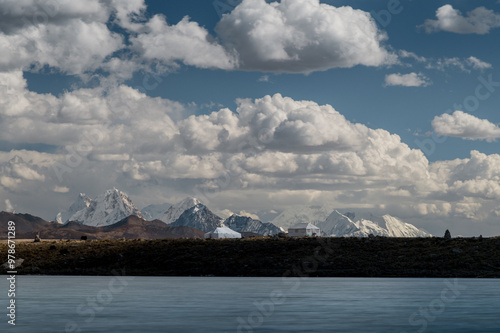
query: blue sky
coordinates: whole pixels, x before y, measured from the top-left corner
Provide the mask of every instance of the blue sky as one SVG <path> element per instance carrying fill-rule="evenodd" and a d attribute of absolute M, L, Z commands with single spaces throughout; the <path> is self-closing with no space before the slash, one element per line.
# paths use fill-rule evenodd
<path fill-rule="evenodd" d="M 456 105 L 462 105 L 465 98 L 473 93 L 479 83 L 477 76 L 494 73 L 500 52 L 499 35 L 494 32 L 484 35 L 462 35 L 443 32 L 427 34 L 417 27 L 426 20 L 434 17 L 437 8 L 451 3 L 464 13 L 482 5 L 492 9 L 500 8 L 500 4 L 489 1 L 468 2 L 464 1 L 402 1 L 394 2 L 395 14 L 388 12 L 389 1 L 321 1 L 336 6 L 349 6 L 371 13 L 380 28 L 386 31 L 389 37 L 386 44 L 396 50 L 406 50 L 427 58 L 438 59 L 458 57 L 464 59 L 473 56 L 493 65 L 493 70 L 465 72 L 455 67 L 447 70 L 426 69 L 425 65 L 409 62 L 404 66 L 392 66 L 385 68 L 358 67 L 346 69 L 336 69 L 308 74 L 279 74 L 256 72 L 206 70 L 187 66 L 161 77 L 162 82 L 151 81 L 155 88 L 147 91 L 149 96 L 158 96 L 186 103 L 194 102 L 203 107 L 198 112 L 214 111 L 204 105 L 214 104 L 234 108 L 236 98 L 259 98 L 267 94 L 279 93 L 298 99 L 313 100 L 321 104 L 332 104 L 351 120 L 364 123 L 373 127 L 386 129 L 401 136 L 404 142 L 414 148 L 420 148 L 415 133 L 423 134 L 432 130 L 430 123 L 434 116 L 457 109 Z M 149 15 L 160 13 L 165 15 L 169 24 L 176 24 L 187 15 L 215 35 L 213 30 L 219 19 L 219 13 L 225 13 L 241 1 L 188 1 L 146 1 Z M 438 146 L 436 152 L 427 156 L 432 161 L 443 159 L 467 158 L 471 149 L 476 149 L 489 154 L 497 152 L 496 143 L 476 142 L 467 142 L 450 138 Z M 431 86 L 424 88 L 384 87 L 384 76 L 396 72 L 422 72 L 433 82 Z M 481 102 L 474 113 L 477 117 L 486 118 L 495 123 L 500 123 L 499 103 L 500 94 Z M 39 79 L 40 90 L 46 92 L 59 92 L 67 88 L 74 78 L 55 77 L 52 84 L 47 85 L 47 75 Z M 145 73 L 137 73 L 134 79 L 126 82 L 134 87 L 142 87 Z M 258 81 L 265 75 L 269 75 L 269 82 Z"/>
<path fill-rule="evenodd" d="M 0 193 L 8 206 L 48 218 L 68 206 L 81 191 L 94 196 L 113 186 L 126 191 L 140 207 L 149 203 L 173 202 L 206 190 L 218 193 L 207 197 L 214 209 L 253 212 L 277 209 L 300 203 L 333 202 L 341 209 L 365 209 L 399 216 L 435 233 L 453 222 L 462 233 L 499 233 L 500 211 L 495 201 L 500 197 L 498 144 L 500 116 L 500 59 L 500 3 L 496 1 L 325 1 L 305 0 L 270 2 L 259 0 L 108 1 L 86 0 L 79 5 L 55 0 L 23 9 L 11 1 L 1 5 L 5 23 L 0 25 L 0 41 L 6 45 L 0 71 L 4 102 L 0 106 L 0 125 L 5 134 L 0 137 Z M 98 133 L 99 140 L 84 148 L 91 131 Z M 216 178 L 229 174 L 231 181 L 222 187 Z M 255 140 L 257 152 L 240 148 Z M 271 138 L 264 142 L 257 132 L 264 129 Z M 63 177 L 54 170 L 63 165 Z"/>

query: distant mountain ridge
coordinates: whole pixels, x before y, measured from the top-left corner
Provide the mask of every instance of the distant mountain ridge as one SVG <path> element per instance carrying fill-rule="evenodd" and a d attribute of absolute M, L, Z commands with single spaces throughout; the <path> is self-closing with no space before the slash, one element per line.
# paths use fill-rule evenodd
<path fill-rule="evenodd" d="M 16 214 L 4 212 L 0 212 L 0 226 L 7 225 L 8 221 L 14 221 L 16 224 L 16 238 L 21 239 L 34 239 L 35 235 L 39 234 L 42 239 L 80 239 L 83 235 L 90 239 L 118 239 L 122 238 L 133 239 L 193 238 L 203 238 L 205 232 L 190 227 L 184 226 L 177 227 L 167 225 L 160 220 L 147 221 L 134 215 L 129 216 L 111 225 L 100 227 L 86 225 L 75 222 L 70 222 L 63 225 L 53 222 L 49 222 L 35 216 L 27 214 Z M 7 234 L 0 235 L 0 239 L 5 238 Z"/>
<path fill-rule="evenodd" d="M 334 210 L 325 221 L 317 225 L 321 230 L 323 234 L 327 236 L 346 237 L 367 237 L 371 235 L 377 236 L 394 237 L 429 237 L 432 235 L 418 228 L 397 218 L 387 214 L 379 218 L 372 215 L 371 218 L 376 221 L 365 219 L 361 219 L 355 222 L 354 222 L 348 217 L 335 210 Z M 351 213 L 350 216 L 354 217 L 355 215 Z"/>
<path fill-rule="evenodd" d="M 215 214 L 197 199 L 192 197 L 188 197 L 169 208 L 169 210 L 163 215 L 162 220 L 166 223 L 179 215 L 177 219 L 168 224 L 174 226 L 188 226 L 208 232 L 213 230 L 218 227 L 226 226 L 237 232 L 252 233 L 258 235 L 265 236 L 277 234 L 284 231 L 272 223 L 267 223 L 244 216 L 239 216 L 234 214 L 225 220 Z M 178 213 L 184 209 L 182 213 Z"/>
<path fill-rule="evenodd" d="M 39 217 L 28 214 L 17 213 L 13 213 L 2 211 L 0 214 L 0 224 L 4 230 L 7 230 L 7 225 L 8 221 L 14 221 L 16 229 L 16 238 L 20 239 L 19 235 L 28 234 L 33 235 L 54 223 L 49 222 Z M 7 236 L 7 232 L 3 235 L 0 235 L 0 237 Z"/>
<path fill-rule="evenodd" d="M 170 226 L 183 226 L 197 229 L 204 232 L 208 232 L 225 225 L 239 232 L 251 233 L 264 236 L 271 235 L 283 232 L 283 230 L 271 223 L 266 223 L 247 217 L 234 215 L 225 221 L 205 206 L 196 198 L 188 197 L 169 207 L 164 213 L 160 214 L 161 210 L 166 206 L 158 205 L 152 205 L 148 206 L 143 209 L 149 219 L 155 216 L 161 215 L 159 220 Z M 72 221 L 85 226 L 102 227 L 115 225 L 120 220 L 128 216 L 133 215 L 144 218 L 126 194 L 116 189 L 112 189 L 92 200 L 82 192 L 77 199 L 70 207 L 67 211 L 59 213 L 56 219 L 58 223 L 67 224 Z M 71 224 L 73 229 L 75 224 Z"/>
<path fill-rule="evenodd" d="M 261 221 L 253 219 L 249 217 L 244 216 L 233 215 L 224 221 L 224 225 L 225 225 L 235 231 L 240 232 L 245 232 L 258 234 L 264 236 L 275 235 L 284 231 L 280 228 L 271 223 L 265 223 Z"/>
<path fill-rule="evenodd" d="M 137 208 L 126 194 L 114 188 L 92 200 L 82 192 L 67 211 L 58 214 L 56 221 L 60 223 L 66 223 L 73 221 L 83 225 L 101 227 L 112 225 L 125 218 L 134 215 L 142 219 L 153 220 L 157 219 L 167 225 L 191 227 L 206 232 L 211 231 L 218 227 L 226 226 L 238 232 L 257 234 L 263 236 L 274 235 L 287 230 L 290 226 L 304 222 L 315 224 L 320 228 L 323 236 L 350 237 L 367 237 L 371 235 L 390 237 L 429 237 L 429 233 L 390 215 L 376 216 L 368 213 L 355 220 L 356 216 L 354 212 L 341 213 L 330 205 L 296 205 L 281 212 L 271 222 L 265 222 L 245 216 L 239 216 L 235 214 L 224 219 L 214 213 L 198 199 L 193 197 L 188 197 L 173 205 L 149 205 L 143 209 L 144 215 Z"/>
<path fill-rule="evenodd" d="M 119 191 L 115 187 L 98 196 L 92 200 L 82 193 L 68 211 L 57 215 L 57 222 L 62 223 L 66 223 L 72 221 L 91 226 L 105 226 L 113 224 L 131 215 L 144 218 L 139 210 L 133 203 L 126 193 Z M 63 216 L 67 216 L 71 213 L 73 214 L 63 220 Z M 74 211 L 80 207 L 80 210 Z"/>

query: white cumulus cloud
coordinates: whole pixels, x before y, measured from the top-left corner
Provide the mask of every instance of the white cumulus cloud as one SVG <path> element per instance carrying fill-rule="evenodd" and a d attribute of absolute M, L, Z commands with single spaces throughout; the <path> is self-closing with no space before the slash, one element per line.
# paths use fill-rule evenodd
<path fill-rule="evenodd" d="M 222 17 L 215 30 L 227 48 L 233 48 L 239 54 L 240 68 L 244 70 L 258 70 L 270 72 L 309 72 L 338 67 L 352 67 L 357 65 L 376 66 L 395 62 L 397 57 L 386 50 L 382 44 L 386 37 L 384 33 L 378 30 L 376 23 L 369 13 L 348 6 L 337 7 L 327 4 L 322 4 L 317 0 L 306 0 L 300 1 L 290 0 L 268 3 L 264 0 L 245 0 L 230 13 Z"/>
<path fill-rule="evenodd" d="M 447 136 L 456 137 L 471 140 L 485 140 L 489 142 L 495 141 L 496 139 L 500 137 L 500 128 L 486 119 L 481 119 L 462 111 L 456 111 L 452 114 L 443 114 L 434 118 L 432 122 L 432 126 L 435 132 L 440 135 Z"/>

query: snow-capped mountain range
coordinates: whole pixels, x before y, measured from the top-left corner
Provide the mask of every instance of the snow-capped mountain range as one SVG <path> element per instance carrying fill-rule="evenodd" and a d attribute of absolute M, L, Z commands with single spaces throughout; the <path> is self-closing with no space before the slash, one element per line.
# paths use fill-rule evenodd
<path fill-rule="evenodd" d="M 366 219 L 361 219 L 354 222 L 352 219 L 336 210 L 334 210 L 323 223 L 316 224 L 321 230 L 323 235 L 327 236 L 346 237 L 368 237 L 369 235 L 391 237 L 430 237 L 431 235 L 423 230 L 416 228 L 413 224 L 406 223 L 395 217 L 388 215 L 378 217 L 371 215 L 370 220 Z M 351 212 L 350 216 L 354 217 L 355 215 Z"/>
<path fill-rule="evenodd" d="M 143 218 L 142 214 L 133 203 L 126 193 L 120 191 L 115 188 L 109 190 L 93 199 L 88 198 L 85 194 L 80 194 L 77 200 L 70 208 L 67 212 L 62 212 L 58 214 L 56 219 L 61 223 L 65 223 L 72 221 L 86 225 L 99 227 L 111 225 L 131 215 Z M 83 207 L 76 211 L 79 207 Z M 68 218 L 62 218 L 68 216 Z"/>
<path fill-rule="evenodd" d="M 187 198 L 173 206 L 173 209 L 169 209 L 165 215 L 170 217 L 172 212 L 177 212 L 185 207 L 189 207 L 173 222 L 168 224 L 172 226 L 187 226 L 207 232 L 211 231 L 218 227 L 226 226 L 237 232 L 248 232 L 258 234 L 265 236 L 277 234 L 284 231 L 271 223 L 266 223 L 244 216 L 233 215 L 225 220 L 215 214 L 203 204 L 199 203 L 191 207 L 188 206 L 200 201 L 194 198 Z"/>
<path fill-rule="evenodd" d="M 165 212 L 159 213 L 168 206 L 168 204 L 160 205 L 150 205 L 143 210 L 147 212 L 146 219 L 126 194 L 116 189 L 111 189 L 93 199 L 82 193 L 68 210 L 57 214 L 56 221 L 63 224 L 72 221 L 91 226 L 106 226 L 111 225 L 133 214 L 142 219 L 152 220 L 156 218 L 172 226 L 186 226 L 198 229 L 206 232 L 211 231 L 217 227 L 226 226 L 238 232 L 251 232 L 265 236 L 277 234 L 298 223 L 307 222 L 314 224 L 320 228 L 323 236 L 348 237 L 366 237 L 370 235 L 392 237 L 427 237 L 431 235 L 423 230 L 390 215 L 379 217 L 369 214 L 363 218 L 355 219 L 355 213 L 342 213 L 327 206 L 303 206 L 297 205 L 290 209 L 283 211 L 270 222 L 264 222 L 244 216 L 233 215 L 225 220 L 214 213 L 197 199 L 189 197 L 171 206 Z"/>

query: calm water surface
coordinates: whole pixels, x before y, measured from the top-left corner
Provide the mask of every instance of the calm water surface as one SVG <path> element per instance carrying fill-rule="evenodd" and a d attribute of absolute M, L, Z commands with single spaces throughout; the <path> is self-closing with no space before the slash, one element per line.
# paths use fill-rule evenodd
<path fill-rule="evenodd" d="M 404 279 L 332 278 L 230 278 L 208 277 L 73 277 L 17 276 L 16 315 L 16 327 L 7 324 L 7 281 L 3 275 L 0 284 L 1 301 L 3 310 L 0 332 L 81 332 L 106 333 L 153 332 L 390 332 L 451 332 L 455 333 L 488 332 L 500 333 L 500 281 L 477 279 Z"/>

